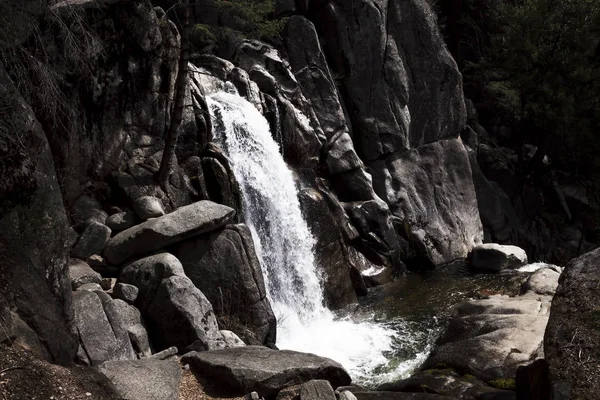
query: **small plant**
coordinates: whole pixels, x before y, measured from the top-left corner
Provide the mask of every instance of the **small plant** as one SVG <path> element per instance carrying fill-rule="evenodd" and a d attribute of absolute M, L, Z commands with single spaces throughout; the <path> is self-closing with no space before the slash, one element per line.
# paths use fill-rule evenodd
<path fill-rule="evenodd" d="M 515 381 L 514 379 L 494 379 L 496 380 L 489 381 L 488 384 L 493 387 L 500 389 L 507 390 L 515 390 L 516 386 Z"/>

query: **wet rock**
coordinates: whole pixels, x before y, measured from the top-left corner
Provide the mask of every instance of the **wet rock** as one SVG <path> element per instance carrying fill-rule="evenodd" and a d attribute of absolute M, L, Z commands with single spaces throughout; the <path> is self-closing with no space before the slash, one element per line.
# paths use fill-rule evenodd
<path fill-rule="evenodd" d="M 542 295 L 554 295 L 558 286 L 560 273 L 550 268 L 541 268 L 533 273 L 523 285 L 521 289 L 522 294 L 530 291 Z"/>
<path fill-rule="evenodd" d="M 323 379 L 329 381 L 333 387 L 350 384 L 351 379 L 341 365 L 331 360 L 311 354 L 284 350 L 273 350 L 268 348 L 255 346 L 248 346 L 238 348 L 204 352 L 195 352 L 187 354 L 182 358 L 183 362 L 188 363 L 198 372 L 230 388 L 232 394 L 242 395 L 255 390 L 262 397 L 274 397 L 283 387 L 307 382 L 313 379 Z"/>
<path fill-rule="evenodd" d="M 106 362 L 98 366 L 98 370 L 108 377 L 113 384 L 123 400 L 144 400 L 153 399 L 176 400 L 179 398 L 179 388 L 182 372 L 180 367 L 176 360 L 167 360 L 145 359 L 143 360 L 119 361 Z"/>
<path fill-rule="evenodd" d="M 133 207 L 136 213 L 140 219 L 144 221 L 150 218 L 156 218 L 165 215 L 165 211 L 160 200 L 154 197 L 150 196 L 144 196 L 133 200 Z"/>
<path fill-rule="evenodd" d="M 74 321 L 79 337 L 80 342 L 91 365 L 97 365 L 110 360 L 121 360 L 134 359 L 135 357 L 125 326 L 116 309 L 112 306 L 110 297 L 101 292 L 78 291 L 73 293 Z M 108 299 L 101 297 L 106 295 Z"/>
<path fill-rule="evenodd" d="M 487 243 L 475 247 L 470 255 L 470 265 L 473 270 L 484 272 L 499 272 L 505 269 L 512 268 L 516 268 L 527 264 L 527 255 L 524 250 L 516 246 L 502 245 L 491 243 Z"/>
<path fill-rule="evenodd" d="M 415 244 L 434 265 L 466 257 L 469 252 L 483 240 L 483 233 L 468 155 L 461 141 L 453 139 L 439 141 L 416 148 L 385 160 L 371 163 L 370 170 L 373 175 L 375 191 L 390 207 L 392 214 L 405 224 L 406 233 Z"/>
<path fill-rule="evenodd" d="M 121 283 L 117 283 L 113 289 L 113 296 L 118 299 L 124 300 L 128 303 L 133 304 L 137 298 L 139 292 L 138 288 L 132 285 Z"/>
<path fill-rule="evenodd" d="M 218 228 L 224 225 L 235 216 L 235 211 L 231 208 L 208 201 L 202 201 L 180 208 L 171 213 L 135 226 L 119 233 L 108 242 L 104 254 L 109 261 L 114 264 L 119 264 L 131 257 L 150 253 L 166 246 Z"/>
<path fill-rule="evenodd" d="M 83 285 L 92 283 L 97 284 L 101 284 L 102 276 L 91 268 L 88 264 L 81 260 L 75 259 L 70 259 L 68 267 L 69 269 L 69 277 L 71 284 L 72 291 L 75 290 L 79 287 Z"/>
<path fill-rule="evenodd" d="M 218 330 L 216 318 L 211 305 L 202 292 L 195 287 L 191 280 L 187 277 L 179 260 L 171 254 L 163 253 L 139 260 L 125 267 L 119 281 L 136 286 L 139 290 L 139 295 L 135 303 L 139 308 L 144 318 L 149 324 L 153 328 L 150 333 L 153 344 L 159 349 L 175 346 L 179 348 L 183 348 L 197 341 L 208 349 L 211 340 L 218 338 Z M 164 315 L 170 316 L 167 320 Z"/>
<path fill-rule="evenodd" d="M 238 225 L 229 225 L 224 228 L 189 240 L 178 246 L 175 252 L 189 278 L 206 296 L 213 305 L 216 314 L 227 328 L 234 331 L 250 344 L 275 343 L 276 321 L 269 301 L 266 296 L 266 292 L 261 265 L 256 255 L 252 237 L 246 225 Z"/>
<path fill-rule="evenodd" d="M 86 259 L 90 256 L 96 254 L 101 253 L 109 239 L 112 233 L 110 229 L 105 225 L 95 221 L 89 223 L 79 238 L 74 248 L 72 249 L 71 254 L 75 257 L 83 259 Z"/>
<path fill-rule="evenodd" d="M 119 232 L 130 228 L 136 224 L 136 215 L 132 212 L 119 212 L 108 217 L 106 221 L 106 225 L 114 232 Z"/>
<path fill-rule="evenodd" d="M 437 343 L 438 347 L 434 349 L 422 368 L 430 368 L 439 365 L 444 365 L 468 372 L 478 378 L 487 381 L 498 379 L 514 379 L 517 368 L 543 356 L 543 337 L 550 309 L 551 296 L 541 296 L 531 292 L 528 294 L 512 298 L 507 296 L 491 296 L 487 299 L 465 301 L 455 307 L 447 330 Z"/>

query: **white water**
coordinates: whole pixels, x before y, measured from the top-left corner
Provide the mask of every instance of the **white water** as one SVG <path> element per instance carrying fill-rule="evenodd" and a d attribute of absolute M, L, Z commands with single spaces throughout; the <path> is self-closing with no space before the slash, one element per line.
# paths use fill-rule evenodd
<path fill-rule="evenodd" d="M 273 140 L 268 123 L 253 105 L 236 94 L 219 93 L 206 97 L 213 124 L 215 141 L 221 145 L 231 160 L 233 169 L 242 193 L 245 221 L 251 229 L 263 270 L 268 295 L 277 318 L 277 346 L 281 348 L 314 353 L 340 362 L 356 381 L 363 382 L 371 381 L 372 371 L 387 365 L 394 346 L 394 330 L 379 324 L 368 322 L 356 323 L 347 319 L 339 320 L 324 305 L 321 281 L 316 268 L 313 250 L 314 240 L 302 215 L 292 173 L 286 166 L 277 143 Z"/>

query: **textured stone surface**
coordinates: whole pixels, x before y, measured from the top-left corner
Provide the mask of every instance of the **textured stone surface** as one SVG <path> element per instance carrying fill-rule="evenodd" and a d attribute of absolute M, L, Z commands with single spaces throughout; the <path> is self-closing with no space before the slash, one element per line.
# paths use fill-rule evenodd
<path fill-rule="evenodd" d="M 222 318 L 228 328 L 234 331 L 251 344 L 275 343 L 276 322 L 269 300 L 267 299 L 262 270 L 256 254 L 251 234 L 246 225 L 227 225 L 224 229 L 200 236 L 180 244 L 175 252 L 189 278 L 207 297 L 213 305 L 216 315 Z"/>
<path fill-rule="evenodd" d="M 304 383 L 313 379 L 323 379 L 329 381 L 333 387 L 350 384 L 350 378 L 341 365 L 329 359 L 310 354 L 284 350 L 274 350 L 264 347 L 249 346 L 238 348 L 204 352 L 196 352 L 190 353 L 183 357 L 183 362 L 189 363 L 196 371 L 228 387 L 233 394 L 241 395 L 255 390 L 260 396 L 269 397 L 276 395 L 280 389 L 291 385 Z"/>
<path fill-rule="evenodd" d="M 482 241 L 483 233 L 468 155 L 460 139 L 452 139 L 434 142 L 370 165 L 376 193 L 390 205 L 392 213 L 406 223 L 412 237 L 425 251 L 427 256 L 434 264 L 438 264 L 466 257 L 470 250 Z"/>
<path fill-rule="evenodd" d="M 115 264 L 119 264 L 133 256 L 147 254 L 164 247 L 194 236 L 203 233 L 216 229 L 224 225 L 235 216 L 235 211 L 231 208 L 208 201 L 202 201 L 182 207 L 171 213 L 156 219 L 150 220 L 119 233 L 108 242 L 104 254 L 109 261 Z"/>
<path fill-rule="evenodd" d="M 85 284 L 94 283 L 99 285 L 102 280 L 102 276 L 97 272 L 92 269 L 88 264 L 81 260 L 75 259 L 70 259 L 68 264 L 69 272 L 69 278 L 71 283 L 71 287 L 74 291 L 79 287 Z"/>
<path fill-rule="evenodd" d="M 470 255 L 470 265 L 473 270 L 487 272 L 498 272 L 508 268 L 516 268 L 521 266 L 527 264 L 527 255 L 524 250 L 516 246 L 505 245 L 501 245 L 493 243 L 486 243 L 475 247 Z"/>
<path fill-rule="evenodd" d="M 110 228 L 103 224 L 92 220 L 87 226 L 79 238 L 71 253 L 75 257 L 83 259 L 86 259 L 92 255 L 101 253 L 109 239 L 112 232 Z"/>
<path fill-rule="evenodd" d="M 142 360 L 118 361 L 106 362 L 99 366 L 98 370 L 108 377 L 123 400 L 148 400 L 152 399 L 177 400 L 179 397 L 179 388 L 182 372 L 180 367 L 176 360 L 167 360 L 146 359 Z"/>

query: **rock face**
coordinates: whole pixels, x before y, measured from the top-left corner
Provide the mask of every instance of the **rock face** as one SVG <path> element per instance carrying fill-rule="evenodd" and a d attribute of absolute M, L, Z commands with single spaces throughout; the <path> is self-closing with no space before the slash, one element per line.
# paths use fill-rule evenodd
<path fill-rule="evenodd" d="M 178 363 L 174 360 L 166 360 L 147 359 L 143 360 L 119 361 L 106 362 L 99 366 L 98 370 L 108 377 L 123 400 L 144 400 L 153 399 L 176 400 L 179 398 L 179 388 L 182 372 Z"/>
<path fill-rule="evenodd" d="M 425 249 L 428 257 L 434 264 L 438 264 L 467 256 L 468 252 L 482 241 L 482 229 L 475 192 L 472 181 L 468 155 L 460 139 L 451 139 L 432 143 L 371 164 L 375 189 L 379 196 L 388 203 L 393 214 L 407 223 L 408 235 Z"/>
<path fill-rule="evenodd" d="M 478 378 L 487 381 L 497 379 L 514 379 L 517 368 L 544 356 L 543 339 L 550 311 L 551 295 L 541 295 L 530 291 L 521 296 L 512 297 L 496 295 L 484 300 L 472 300 L 464 302 L 455 307 L 451 321 L 445 333 L 438 341 L 438 344 L 422 368 L 430 368 L 440 365 L 446 365 L 462 371 L 466 371 Z"/>
<path fill-rule="evenodd" d="M 202 201 L 182 207 L 167 215 L 140 224 L 119 233 L 108 242 L 104 254 L 109 261 L 115 264 L 119 264 L 133 256 L 147 254 L 169 245 L 200 234 L 219 228 L 231 220 L 235 215 L 235 211 L 231 208 L 208 201 Z"/>
<path fill-rule="evenodd" d="M 182 264 L 187 275 L 195 285 L 203 292 L 213 305 L 216 314 L 225 326 L 236 332 L 246 341 L 253 344 L 275 343 L 276 320 L 267 296 L 261 267 L 255 252 L 252 236 L 246 225 L 238 225 L 229 225 L 222 229 L 188 240 L 177 247 L 175 254 Z"/>
<path fill-rule="evenodd" d="M 551 393 L 558 399 L 594 399 L 598 397 L 597 389 L 600 385 L 600 374 L 597 368 L 600 357 L 600 314 L 598 310 L 599 293 L 597 287 L 600 276 L 600 250 L 595 250 L 572 260 L 566 265 L 553 301 L 549 321 L 544 340 L 545 357 L 550 368 Z"/>
<path fill-rule="evenodd" d="M 317 21 L 317 27 L 323 35 L 332 70 L 343 78 L 343 86 L 346 93 L 346 106 L 352 115 L 356 144 L 362 159 L 369 162 L 388 154 L 434 141 L 441 138 L 458 137 L 466 122 L 466 112 L 462 92 L 462 80 L 455 63 L 446 48 L 437 27 L 436 18 L 425 0 L 395 1 L 361 0 L 357 5 L 339 0 L 316 6 L 314 11 Z"/>
<path fill-rule="evenodd" d="M 135 302 L 147 323 L 151 334 L 152 343 L 160 350 L 173 346 L 183 348 L 192 344 L 197 341 L 206 349 L 212 348 L 213 342 L 219 338 L 217 322 L 211 305 L 202 292 L 195 287 L 191 280 L 187 277 L 179 260 L 169 253 L 162 253 L 157 255 L 144 258 L 126 266 L 121 273 L 120 281 L 136 286 L 139 290 L 139 294 Z"/>
<path fill-rule="evenodd" d="M 493 243 L 487 243 L 475 247 L 470 255 L 470 264 L 472 269 L 476 271 L 491 272 L 499 272 L 504 269 L 511 268 L 516 268 L 521 266 L 527 264 L 527 255 L 524 250 L 516 246 L 500 245 Z"/>
<path fill-rule="evenodd" d="M 36 332 L 53 360 L 59 363 L 70 363 L 77 351 L 77 343 L 69 332 L 68 325 L 72 318 L 71 293 L 67 262 L 68 222 L 50 148 L 45 134 L 30 107 L 21 96 L 4 69 L 0 67 L 0 94 L 2 113 L 0 131 L 0 154 L 2 174 L 0 181 L 0 259 L 4 260 L 0 273 L 0 320 L 7 331 L 11 331 L 9 309 L 15 309 L 26 324 Z M 15 140 L 15 134 L 19 135 L 19 141 Z"/>
<path fill-rule="evenodd" d="M 348 385 L 351 379 L 341 365 L 331 360 L 311 354 L 288 351 L 273 350 L 266 347 L 248 346 L 246 347 L 188 354 L 181 359 L 190 365 L 201 374 L 229 387 L 233 394 L 240 395 L 255 391 L 261 396 L 268 398 L 274 397 L 281 388 L 306 382 L 315 379 L 323 379 L 329 381 L 333 387 Z"/>

